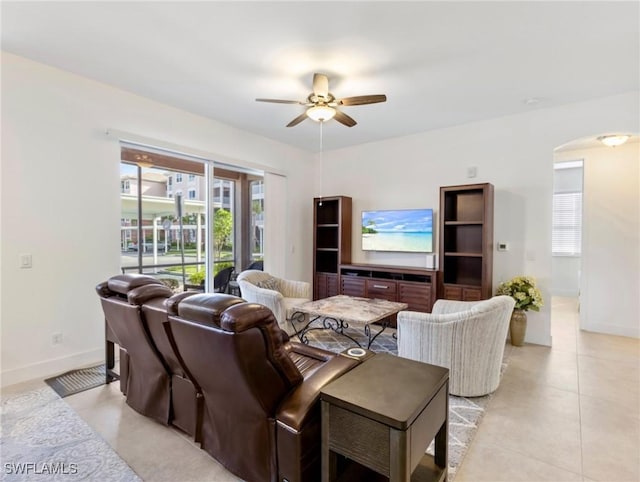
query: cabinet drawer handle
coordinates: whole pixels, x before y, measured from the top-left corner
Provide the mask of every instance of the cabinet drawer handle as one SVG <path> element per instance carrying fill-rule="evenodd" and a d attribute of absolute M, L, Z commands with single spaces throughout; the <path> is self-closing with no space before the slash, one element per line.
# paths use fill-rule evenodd
<path fill-rule="evenodd" d="M 388 289 L 389 287 L 390 286 L 380 285 L 373 285 L 373 288 L 384 289 Z"/>

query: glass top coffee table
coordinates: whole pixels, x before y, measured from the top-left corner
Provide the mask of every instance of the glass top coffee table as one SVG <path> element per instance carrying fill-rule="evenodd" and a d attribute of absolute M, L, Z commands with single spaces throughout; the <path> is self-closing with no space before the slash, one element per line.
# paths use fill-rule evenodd
<path fill-rule="evenodd" d="M 295 307 L 292 315 L 289 320 L 293 327 L 296 334 L 302 343 L 308 344 L 307 333 L 312 330 L 331 330 L 349 339 L 363 349 L 362 344 L 344 331 L 352 325 L 363 327 L 367 342 L 366 348 L 370 348 L 372 343 L 389 325 L 389 317 L 409 307 L 406 303 L 391 302 L 386 300 L 337 295 L 332 297 L 304 303 Z M 371 325 L 376 322 L 380 322 L 380 330 L 373 333 Z"/>

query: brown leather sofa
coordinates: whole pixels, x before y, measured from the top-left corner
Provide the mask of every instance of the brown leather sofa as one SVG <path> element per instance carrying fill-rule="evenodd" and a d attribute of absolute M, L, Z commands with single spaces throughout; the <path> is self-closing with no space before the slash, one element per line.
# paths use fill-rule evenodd
<path fill-rule="evenodd" d="M 237 297 L 221 294 L 197 294 L 169 304 L 168 330 L 197 390 L 202 392 L 204 400 L 202 419 L 202 447 L 234 474 L 249 482 L 274 481 L 305 482 L 320 480 L 320 422 L 319 389 L 354 367 L 360 361 L 290 341 L 288 335 L 280 329 L 272 312 L 262 305 L 245 302 Z"/>

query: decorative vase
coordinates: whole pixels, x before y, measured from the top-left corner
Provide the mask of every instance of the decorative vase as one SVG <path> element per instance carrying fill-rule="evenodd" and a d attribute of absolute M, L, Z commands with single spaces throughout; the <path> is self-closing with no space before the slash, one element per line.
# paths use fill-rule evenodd
<path fill-rule="evenodd" d="M 521 309 L 514 309 L 511 316 L 510 327 L 510 334 L 511 344 L 515 346 L 523 346 L 526 332 L 527 318 L 526 312 Z"/>

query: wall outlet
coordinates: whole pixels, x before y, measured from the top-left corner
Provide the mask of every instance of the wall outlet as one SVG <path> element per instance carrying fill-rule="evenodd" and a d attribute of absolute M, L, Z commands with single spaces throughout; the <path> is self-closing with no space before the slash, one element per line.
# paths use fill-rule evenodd
<path fill-rule="evenodd" d="M 52 334 L 52 344 L 56 345 L 58 344 L 62 344 L 63 340 L 63 335 L 61 332 L 57 332 Z"/>

